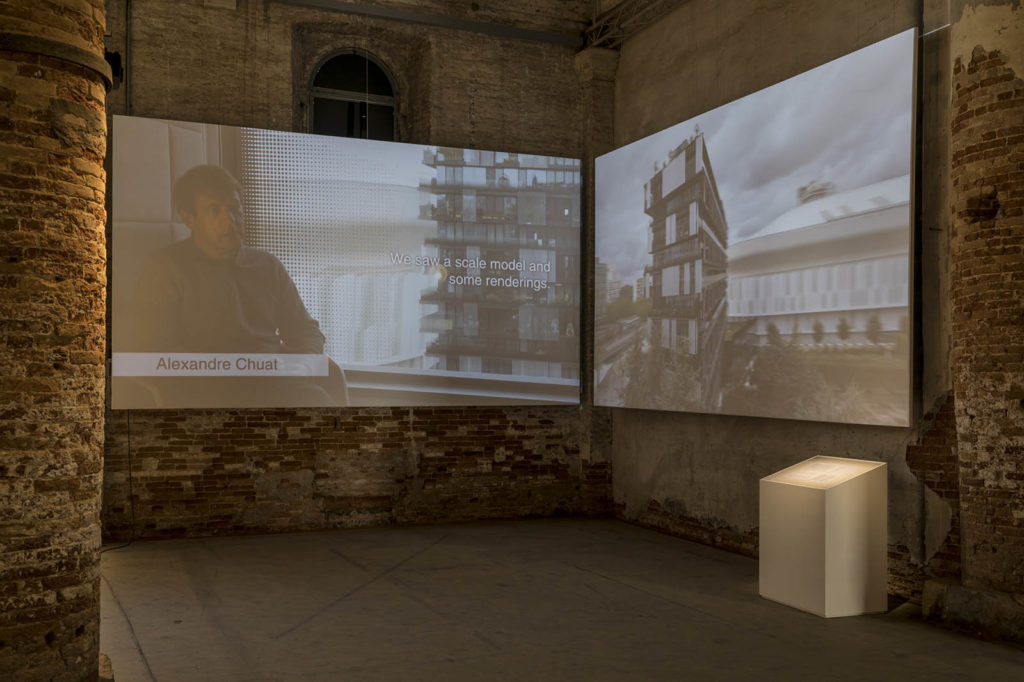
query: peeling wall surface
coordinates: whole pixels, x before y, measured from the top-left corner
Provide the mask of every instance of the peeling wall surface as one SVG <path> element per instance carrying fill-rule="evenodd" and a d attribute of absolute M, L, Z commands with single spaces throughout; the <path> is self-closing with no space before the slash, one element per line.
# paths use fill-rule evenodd
<path fill-rule="evenodd" d="M 915 420 L 932 410 L 950 389 L 948 162 L 949 90 L 948 29 L 945 3 L 912 1 L 840 3 L 809 0 L 723 1 L 691 0 L 622 45 L 615 99 L 615 144 L 621 146 L 915 26 L 921 29 L 918 47 L 919 77 L 918 155 L 922 170 L 918 185 L 920 221 L 915 230 L 920 286 L 917 290 Z M 613 485 L 615 501 L 626 518 L 755 555 L 758 521 L 758 481 L 762 477 L 817 454 L 882 461 L 888 463 L 890 571 L 899 574 L 922 564 L 938 550 L 950 527 L 951 504 L 924 485 L 906 463 L 907 445 L 917 441 L 921 428 L 888 428 L 710 415 L 613 410 Z"/>
<path fill-rule="evenodd" d="M 974 588 L 1024 594 L 1024 162 L 1024 10 L 1019 2 L 954 2 L 951 49 L 953 101 L 951 152 L 953 200 L 952 262 L 953 350 L 964 556 L 962 584 Z M 1024 603 L 1018 603 L 1017 624 L 1024 622 Z"/>

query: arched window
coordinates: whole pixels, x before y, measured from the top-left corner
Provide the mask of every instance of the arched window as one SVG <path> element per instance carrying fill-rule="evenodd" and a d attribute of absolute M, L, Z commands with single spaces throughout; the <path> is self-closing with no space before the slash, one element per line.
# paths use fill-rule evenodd
<path fill-rule="evenodd" d="M 390 79 L 382 67 L 367 55 L 353 50 L 335 55 L 324 62 L 314 74 L 311 91 L 311 114 L 310 129 L 312 133 L 392 141 L 396 140 L 394 90 Z"/>

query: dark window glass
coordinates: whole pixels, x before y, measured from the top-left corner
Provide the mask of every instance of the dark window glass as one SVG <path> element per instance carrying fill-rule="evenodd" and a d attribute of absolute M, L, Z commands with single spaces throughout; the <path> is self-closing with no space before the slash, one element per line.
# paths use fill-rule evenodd
<path fill-rule="evenodd" d="M 314 76 L 312 86 L 311 129 L 312 133 L 390 141 L 395 140 L 394 93 L 391 82 L 384 70 L 371 59 L 357 53 L 345 53 L 333 57 L 323 64 Z"/>

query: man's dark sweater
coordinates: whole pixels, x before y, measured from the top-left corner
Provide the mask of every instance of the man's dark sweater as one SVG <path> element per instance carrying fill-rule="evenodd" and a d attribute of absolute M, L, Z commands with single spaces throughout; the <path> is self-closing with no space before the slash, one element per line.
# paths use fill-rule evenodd
<path fill-rule="evenodd" d="M 136 290 L 135 330 L 130 347 L 139 352 L 300 353 L 317 354 L 324 352 L 324 337 L 317 323 L 308 313 L 291 278 L 276 257 L 264 251 L 242 246 L 233 259 L 221 261 L 208 257 L 190 238 L 161 249 L 148 262 Z"/>

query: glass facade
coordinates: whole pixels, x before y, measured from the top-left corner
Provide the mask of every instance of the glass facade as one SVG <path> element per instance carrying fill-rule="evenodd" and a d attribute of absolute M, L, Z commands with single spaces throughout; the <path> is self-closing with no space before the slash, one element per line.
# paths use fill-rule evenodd
<path fill-rule="evenodd" d="M 436 234 L 425 241 L 432 255 L 453 264 L 435 289 L 424 293 L 421 300 L 438 310 L 423 322 L 440 333 L 427 350 L 437 369 L 578 380 L 579 376 L 580 230 L 580 167 L 577 159 L 439 147 L 435 153 L 427 152 L 423 163 L 433 169 L 433 179 L 420 188 L 433 194 L 433 203 L 423 207 L 422 215 L 436 221 Z"/>

